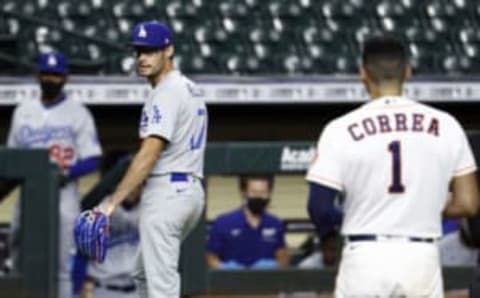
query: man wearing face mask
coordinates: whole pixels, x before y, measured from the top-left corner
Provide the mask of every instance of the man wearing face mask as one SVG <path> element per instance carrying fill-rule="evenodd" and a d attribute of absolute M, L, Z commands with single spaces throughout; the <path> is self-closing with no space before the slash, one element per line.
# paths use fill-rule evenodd
<path fill-rule="evenodd" d="M 207 264 L 212 269 L 239 269 L 243 268 L 268 269 L 289 266 L 289 257 L 285 242 L 285 225 L 280 219 L 266 211 L 273 190 L 274 180 L 273 176 L 241 176 L 239 180 L 239 187 L 243 199 L 241 207 L 218 217 L 210 228 L 206 256 Z"/>
<path fill-rule="evenodd" d="M 58 291 L 58 297 L 69 298 L 72 294 L 72 284 L 70 278 L 70 257 L 74 248 L 73 239 L 73 224 L 80 211 L 77 179 L 96 170 L 102 151 L 100 146 L 94 121 L 92 116 L 88 109 L 80 103 L 68 98 L 63 91 L 63 87 L 67 80 L 68 70 L 67 58 L 63 54 L 56 52 L 40 54 L 37 64 L 37 77 L 41 92 L 39 100 L 26 100 L 19 103 L 13 114 L 7 141 L 8 148 L 41 148 L 49 150 L 51 163 L 57 166 L 61 176 L 59 190 L 59 235 L 58 264 L 59 268 Z M 20 204 L 17 205 L 12 223 L 12 251 L 16 251 L 18 244 L 18 233 L 20 218 Z M 11 258 L 16 259 L 15 252 Z"/>

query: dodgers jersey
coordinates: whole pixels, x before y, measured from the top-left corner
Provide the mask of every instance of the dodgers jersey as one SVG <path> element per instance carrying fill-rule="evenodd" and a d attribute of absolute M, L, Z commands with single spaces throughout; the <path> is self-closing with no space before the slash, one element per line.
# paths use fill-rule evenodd
<path fill-rule="evenodd" d="M 168 144 L 153 168 L 152 174 L 161 175 L 175 172 L 188 173 L 201 178 L 203 177 L 203 160 L 207 131 L 207 111 L 204 101 L 198 95 L 195 84 L 175 69 L 155 86 L 144 106 L 141 114 L 139 133 L 141 139 L 150 136 L 159 136 L 166 140 Z"/>
<path fill-rule="evenodd" d="M 317 147 L 317 154 L 307 174 L 307 180 L 336 189 L 344 193 L 345 198 L 342 231 L 343 235 L 368 234 L 426 237 L 441 237 L 441 216 L 449 195 L 449 184 L 453 177 L 467 174 L 476 171 L 476 166 L 473 155 L 464 131 L 455 118 L 446 113 L 403 97 L 395 97 L 389 96 L 370 101 L 359 108 L 329 123 L 321 134 Z"/>
<path fill-rule="evenodd" d="M 46 148 L 50 150 L 50 155 L 51 161 L 57 164 L 61 170 L 66 170 L 80 159 L 98 156 L 102 153 L 97 134 L 93 118 L 89 111 L 82 104 L 64 97 L 58 99 L 58 101 L 49 105 L 45 105 L 39 100 L 32 100 L 24 101 L 16 107 L 13 116 L 7 142 L 8 147 L 25 148 Z"/>

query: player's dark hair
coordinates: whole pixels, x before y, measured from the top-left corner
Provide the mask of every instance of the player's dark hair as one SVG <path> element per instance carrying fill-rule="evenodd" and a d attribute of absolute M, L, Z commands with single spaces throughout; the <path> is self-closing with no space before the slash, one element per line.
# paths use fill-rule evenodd
<path fill-rule="evenodd" d="M 239 178 L 239 187 L 242 192 L 246 191 L 248 186 L 249 181 L 254 180 L 263 180 L 268 182 L 268 186 L 270 191 L 272 191 L 274 186 L 274 176 L 269 174 L 258 174 L 256 175 L 241 175 Z"/>
<path fill-rule="evenodd" d="M 404 79 L 404 72 L 408 62 L 408 53 L 402 42 L 392 36 L 384 35 L 382 36 L 376 36 L 368 39 L 363 43 L 362 58 L 362 63 L 370 79 L 376 84 L 389 83 L 402 83 Z"/>

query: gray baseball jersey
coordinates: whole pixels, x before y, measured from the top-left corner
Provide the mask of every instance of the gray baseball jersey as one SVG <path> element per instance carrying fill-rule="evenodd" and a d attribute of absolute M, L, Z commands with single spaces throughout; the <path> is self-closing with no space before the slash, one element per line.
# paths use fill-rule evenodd
<path fill-rule="evenodd" d="M 151 174 L 163 174 L 176 172 L 183 173 L 189 173 L 197 177 L 203 177 L 203 160 L 207 130 L 207 112 L 203 100 L 198 97 L 195 84 L 176 70 L 169 73 L 152 91 L 143 108 L 139 132 L 141 138 L 152 136 L 158 136 L 168 141 L 168 145 L 162 153 Z"/>
<path fill-rule="evenodd" d="M 93 118 L 88 110 L 81 104 L 72 100 L 64 99 L 56 103 L 47 107 L 42 104 L 39 100 L 26 101 L 21 103 L 15 110 L 10 129 L 7 143 L 8 147 L 25 148 L 49 148 L 51 160 L 57 164 L 60 169 L 67 169 L 74 164 L 77 160 L 100 155 L 102 154 Z"/>

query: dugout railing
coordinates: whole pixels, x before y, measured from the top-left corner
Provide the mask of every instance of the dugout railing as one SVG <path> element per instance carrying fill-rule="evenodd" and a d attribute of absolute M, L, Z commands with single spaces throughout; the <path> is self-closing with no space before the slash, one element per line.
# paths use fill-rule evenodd
<path fill-rule="evenodd" d="M 50 165 L 49 154 L 47 150 L 32 150 L 0 149 L 0 180 L 18 180 L 21 186 L 20 196 L 21 216 L 18 265 L 18 271 L 0 278 L 0 297 L 31 298 L 57 298 L 57 251 L 58 243 L 57 228 L 51 227 L 58 227 L 58 171 Z"/>

